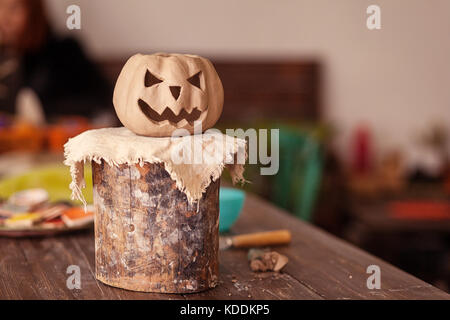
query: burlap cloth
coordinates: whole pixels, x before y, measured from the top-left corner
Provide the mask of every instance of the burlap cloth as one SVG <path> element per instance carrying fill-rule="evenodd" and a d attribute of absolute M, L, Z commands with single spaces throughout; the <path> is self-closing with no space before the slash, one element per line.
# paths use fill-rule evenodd
<path fill-rule="evenodd" d="M 156 138 L 139 136 L 124 127 L 89 130 L 69 140 L 65 145 L 65 164 L 69 166 L 72 179 L 70 186 L 72 193 L 72 199 L 77 199 L 87 205 L 80 189 L 85 188 L 84 173 L 84 163 L 93 161 L 100 163 L 102 159 L 110 165 L 129 164 L 127 165 L 150 163 L 164 163 L 165 168 L 175 182 L 178 189 L 186 194 L 188 201 L 192 204 L 198 201 L 210 183 L 220 177 L 225 166 L 229 169 L 233 182 L 244 182 L 243 174 L 244 170 L 243 165 L 246 159 L 246 140 L 228 136 L 216 132 L 180 137 Z M 184 155 L 188 161 L 183 161 L 175 155 Z"/>

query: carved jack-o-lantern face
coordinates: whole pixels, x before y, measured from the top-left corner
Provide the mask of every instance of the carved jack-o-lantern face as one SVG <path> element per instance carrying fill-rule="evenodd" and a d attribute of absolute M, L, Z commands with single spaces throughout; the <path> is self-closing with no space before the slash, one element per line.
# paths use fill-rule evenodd
<path fill-rule="evenodd" d="M 137 134 L 149 136 L 170 136 L 175 129 L 186 129 L 192 134 L 194 130 L 194 121 L 201 122 L 203 131 L 213 126 L 217 121 L 222 111 L 223 103 L 223 88 L 220 80 L 211 62 L 204 58 L 193 55 L 171 54 L 162 54 L 144 55 L 138 54 L 133 56 L 127 61 L 118 78 L 114 91 L 113 102 L 117 115 L 124 126 Z"/>

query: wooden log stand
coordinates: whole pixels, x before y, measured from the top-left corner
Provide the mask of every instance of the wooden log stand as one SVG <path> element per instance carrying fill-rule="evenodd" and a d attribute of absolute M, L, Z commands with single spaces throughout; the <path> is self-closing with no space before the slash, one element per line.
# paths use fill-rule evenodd
<path fill-rule="evenodd" d="M 170 177 L 163 164 L 125 165 L 111 166 L 103 161 L 99 164 L 92 161 L 95 211 L 95 237 L 96 275 L 97 279 L 108 285 L 136 291 L 174 293 L 185 293 L 202 291 L 217 285 L 219 268 L 218 259 L 219 189 L 219 179 L 211 183 L 201 199 L 197 211 L 197 204 L 189 205 L 186 195 L 176 188 L 176 183 Z"/>

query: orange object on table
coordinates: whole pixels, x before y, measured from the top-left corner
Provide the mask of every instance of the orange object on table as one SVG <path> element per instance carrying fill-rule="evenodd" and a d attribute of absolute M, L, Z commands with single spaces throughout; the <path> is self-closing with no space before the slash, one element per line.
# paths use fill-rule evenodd
<path fill-rule="evenodd" d="M 83 225 L 93 221 L 94 217 L 94 212 L 90 211 L 85 212 L 83 208 L 79 207 L 72 207 L 64 212 L 64 213 L 61 217 L 61 218 L 67 226 L 71 227 L 75 227 Z"/>
<path fill-rule="evenodd" d="M 45 133 L 44 129 L 33 126 L 33 125 L 22 122 L 16 123 L 10 126 L 2 127 L 0 129 L 0 152 L 19 151 L 29 151 L 36 152 L 42 150 L 45 140 Z"/>
<path fill-rule="evenodd" d="M 64 144 L 68 141 L 68 139 L 77 135 L 87 130 L 92 128 L 89 124 L 88 120 L 85 118 L 77 116 L 70 117 L 66 117 L 56 124 L 49 127 L 47 131 L 48 145 L 50 151 L 55 152 L 63 152 L 64 148 Z"/>
<path fill-rule="evenodd" d="M 391 216 L 398 219 L 430 220 L 443 220 L 450 219 L 450 203 L 446 202 L 426 201 L 397 201 L 389 204 L 389 211 Z"/>

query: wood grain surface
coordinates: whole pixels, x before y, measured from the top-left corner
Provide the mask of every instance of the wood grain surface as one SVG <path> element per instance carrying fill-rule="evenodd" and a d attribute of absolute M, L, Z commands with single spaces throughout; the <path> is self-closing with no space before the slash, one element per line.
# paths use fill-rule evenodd
<path fill-rule="evenodd" d="M 0 238 L 0 299 L 7 299 L 449 299 L 450 295 L 347 243 L 307 223 L 301 221 L 256 196 L 248 195 L 240 218 L 232 230 L 234 234 L 279 229 L 289 229 L 292 233 L 292 241 L 289 246 L 273 248 L 277 251 L 287 256 L 290 260 L 281 273 L 254 273 L 250 271 L 247 259 L 247 249 L 230 249 L 219 252 L 220 270 L 219 283 L 217 287 L 200 293 L 184 294 L 170 294 L 135 292 L 108 286 L 95 279 L 94 232 L 82 232 L 68 236 L 53 237 L 38 239 L 16 239 Z M 69 265 L 79 265 L 81 272 L 81 289 L 69 290 L 66 285 L 67 277 L 66 270 Z M 369 290 L 365 284 L 369 275 L 366 271 L 369 265 L 379 265 L 381 272 L 381 289 Z"/>
<path fill-rule="evenodd" d="M 218 283 L 219 265 L 218 259 L 219 195 L 220 178 L 210 184 L 198 203 L 189 204 L 186 195 L 177 188 L 176 183 L 165 169 L 164 164 L 125 165 L 111 166 L 103 161 L 99 164 L 92 162 L 93 173 L 95 216 L 96 278 L 109 285 L 136 291 L 172 293 L 188 293 L 200 291 L 215 287 Z"/>

